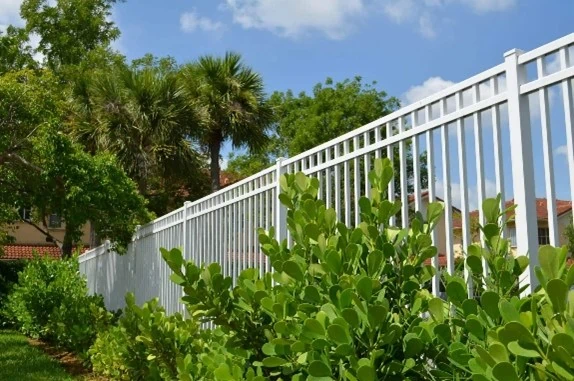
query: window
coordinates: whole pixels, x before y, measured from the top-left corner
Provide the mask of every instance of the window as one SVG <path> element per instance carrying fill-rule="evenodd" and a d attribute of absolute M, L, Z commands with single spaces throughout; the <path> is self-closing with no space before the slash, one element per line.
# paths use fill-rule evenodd
<path fill-rule="evenodd" d="M 21 219 L 25 221 L 30 221 L 31 219 L 31 209 L 27 208 L 20 208 L 18 211 L 18 213 Z"/>
<path fill-rule="evenodd" d="M 539 245 L 549 245 L 550 243 L 550 241 L 549 228 L 538 228 L 538 241 Z"/>
<path fill-rule="evenodd" d="M 60 216 L 57 214 L 51 214 L 49 217 L 49 228 L 61 228 L 61 224 L 62 225 Z"/>
<path fill-rule="evenodd" d="M 510 241 L 512 247 L 516 247 L 517 246 L 516 237 L 516 228 L 514 227 L 510 227 L 512 228 L 508 228 L 508 238 Z"/>

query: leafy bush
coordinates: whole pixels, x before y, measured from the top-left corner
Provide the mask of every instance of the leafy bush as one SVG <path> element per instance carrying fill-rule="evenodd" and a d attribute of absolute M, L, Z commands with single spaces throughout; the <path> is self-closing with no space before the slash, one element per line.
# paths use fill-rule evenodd
<path fill-rule="evenodd" d="M 390 217 L 400 212 L 400 203 L 386 200 L 386 189 L 393 176 L 390 162 L 378 160 L 370 177 L 373 188 L 371 197 L 359 200 L 362 222 L 357 228 L 349 228 L 336 221 L 336 213 L 317 200 L 318 181 L 299 174 L 282 177 L 280 201 L 288 208 L 287 223 L 294 244 L 289 248 L 286 241 L 278 242 L 273 230 L 258 234 L 262 250 L 269 258 L 275 272 L 262 275 L 255 269 L 243 270 L 233 288 L 231 278 L 223 276 L 220 265 L 197 266 L 184 260 L 179 249 L 161 252 L 173 272 L 172 280 L 184 288 L 184 298 L 190 315 L 204 323 L 214 323 L 226 333 L 224 347 L 242 352 L 247 362 L 228 364 L 235 354 L 225 352 L 215 371 L 203 379 L 304 380 L 429 380 L 436 379 L 515 380 L 569 380 L 574 378 L 574 291 L 569 291 L 574 283 L 574 270 L 566 268 L 566 249 L 540 248 L 540 266 L 536 271 L 542 287 L 533 295 L 520 299 L 519 280 L 528 265 L 528 258 L 511 256 L 508 241 L 501 236 L 504 228 L 499 198 L 486 200 L 482 205 L 488 223 L 480 227 L 485 242 L 484 247 L 476 244 L 469 247 L 465 264 L 471 279 L 445 275 L 447 301 L 432 296 L 424 286 L 437 271 L 424 262 L 437 254 L 429 236 L 444 209 L 440 203 L 428 204 L 426 218 L 417 212 L 408 228 L 402 229 L 389 225 Z M 193 369 L 187 369 L 191 379 L 199 378 Z M 489 265 L 488 277 L 484 275 L 483 260 Z"/>
<path fill-rule="evenodd" d="M 199 375 L 207 375 L 210 369 L 219 366 L 217 355 L 221 349 L 215 339 L 225 336 L 220 332 L 213 332 L 209 330 L 200 330 L 197 321 L 185 318 L 179 313 L 167 317 L 163 309 L 156 298 L 139 307 L 135 304 L 134 295 L 130 293 L 126 297 L 126 307 L 118 325 L 105 332 L 101 332 L 89 352 L 94 371 L 104 376 L 118 380 L 171 380 L 175 379 L 186 380 L 200 379 Z M 209 366 L 210 362 L 218 366 Z M 196 375 L 191 379 L 190 374 Z"/>
<path fill-rule="evenodd" d="M 444 209 L 440 203 L 429 203 L 425 216 L 415 213 L 408 228 L 401 229 L 390 225 L 390 218 L 401 210 L 401 203 L 388 201 L 385 193 L 394 173 L 388 160 L 377 160 L 370 178 L 373 189 L 370 198 L 359 199 L 362 223 L 354 229 L 337 222 L 335 212 L 317 200 L 318 181 L 299 174 L 282 177 L 280 201 L 288 208 L 287 223 L 294 244 L 276 241 L 274 231 L 258 231 L 261 248 L 272 264 L 274 272 L 261 275 L 259 269 L 244 269 L 233 288 L 232 278 L 223 276 L 220 264 L 198 266 L 184 260 L 180 249 L 162 250 L 162 255 L 173 272 L 171 279 L 183 287 L 189 320 L 178 314 L 167 317 L 155 299 L 137 308 L 132 294 L 127 297 L 127 307 L 119 326 L 101 334 L 90 352 L 95 369 L 113 379 L 154 380 L 333 380 L 365 381 L 376 380 L 437 380 L 441 379 L 491 381 L 540 380 L 574 380 L 574 268 L 566 265 L 567 248 L 541 247 L 536 273 L 541 285 L 532 295 L 521 297 L 524 287 L 519 283 L 530 261 L 524 256 L 512 257 L 508 241 L 501 236 L 505 228 L 503 218 L 509 211 L 500 209 L 501 197 L 483 201 L 484 226 L 479 226 L 484 243 L 469 246 L 464 264 L 469 277 L 444 274 L 445 300 L 433 296 L 427 289 L 429 280 L 437 271 L 425 262 L 437 254 L 430 235 Z M 215 330 L 199 329 L 200 324 L 218 326 Z"/>
<path fill-rule="evenodd" d="M 5 306 L 4 306 L 7 297 L 18 280 L 18 273 L 24 269 L 26 262 L 21 260 L 13 261 L 0 261 L 0 328 L 10 325 L 12 324 L 5 315 Z"/>
<path fill-rule="evenodd" d="M 37 257 L 30 261 L 19 275 L 17 284 L 8 298 L 6 306 L 7 314 L 22 332 L 30 336 L 45 339 L 57 345 L 81 354 L 86 351 L 95 339 L 98 330 L 111 323 L 113 315 L 105 310 L 102 297 L 96 296 L 88 296 L 88 291 L 85 280 L 79 273 L 77 259 L 57 260 L 46 257 Z"/>

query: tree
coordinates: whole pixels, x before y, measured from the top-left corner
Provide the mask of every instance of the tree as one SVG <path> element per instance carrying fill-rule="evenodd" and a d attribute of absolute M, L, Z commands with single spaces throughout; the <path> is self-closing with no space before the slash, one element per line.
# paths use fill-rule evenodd
<path fill-rule="evenodd" d="M 4 225 L 17 221 L 19 217 L 16 211 L 22 207 L 34 209 L 34 219 L 21 221 L 31 225 L 60 247 L 64 256 L 69 256 L 75 243 L 80 240 L 82 227 L 89 221 L 99 237 L 112 239 L 120 249 L 129 243 L 136 225 L 147 222 L 152 216 L 147 210 L 145 199 L 138 194 L 136 186 L 117 164 L 114 157 L 108 154 L 91 155 L 62 132 L 63 107 L 65 98 L 64 91 L 58 80 L 48 72 L 35 73 L 30 71 L 9 73 L 0 78 L 0 216 L 4 217 L 0 224 Z M 65 238 L 61 243 L 52 236 L 47 228 L 47 217 L 52 214 L 58 214 L 65 224 Z"/>
<path fill-rule="evenodd" d="M 97 74 L 85 84 L 82 96 L 78 96 L 71 128 L 73 136 L 85 145 L 90 152 L 108 152 L 116 154 L 119 162 L 128 174 L 138 185 L 139 191 L 152 202 L 152 210 L 159 214 L 165 213 L 185 199 L 201 197 L 208 190 L 202 185 L 207 183 L 204 172 L 203 159 L 192 146 L 187 133 L 195 128 L 197 123 L 194 111 L 185 100 L 176 72 L 157 70 L 155 66 L 139 68 L 120 68 L 111 72 Z"/>
<path fill-rule="evenodd" d="M 272 163 L 273 159 L 280 156 L 287 157 L 293 156 L 310 149 L 369 123 L 396 110 L 400 105 L 398 99 L 388 96 L 386 92 L 377 90 L 375 81 L 366 85 L 360 76 L 335 83 L 331 78 L 327 78 L 325 82 L 315 85 L 312 96 L 303 92 L 296 96 L 289 90 L 285 92 L 276 92 L 271 96 L 270 101 L 275 113 L 275 128 L 273 132 L 271 141 L 265 149 L 266 155 L 264 160 L 255 156 L 243 155 L 235 156 L 230 159 L 228 166 L 232 168 L 246 168 L 242 163 L 251 162 Z M 409 193 L 413 191 L 413 164 L 412 151 L 408 143 L 406 155 Z M 426 164 L 426 153 L 420 154 L 421 186 L 426 187 L 428 182 Z M 398 148 L 394 149 L 394 168 L 399 168 L 399 155 Z M 400 194 L 400 177 L 395 176 L 395 190 Z M 243 176 L 252 174 L 248 172 L 239 173 Z"/>
<path fill-rule="evenodd" d="M 314 87 L 312 97 L 303 92 L 295 97 L 292 91 L 273 93 L 270 101 L 274 108 L 277 120 L 276 132 L 278 137 L 277 144 L 279 154 L 293 156 L 346 133 L 390 113 L 398 108 L 399 102 L 396 98 L 387 96 L 385 92 L 376 89 L 376 81 L 365 85 L 361 77 L 356 77 L 352 80 L 348 79 L 335 84 L 330 77 L 324 83 L 319 83 Z"/>
<path fill-rule="evenodd" d="M 272 121 L 272 110 L 265 98 L 263 81 L 260 75 L 244 64 L 240 55 L 233 53 L 228 53 L 223 57 L 204 56 L 196 62 L 186 66 L 182 69 L 181 78 L 189 102 L 201 117 L 201 128 L 197 137 L 202 147 L 209 152 L 210 160 L 211 187 L 214 192 L 219 189 L 220 164 L 219 164 L 221 148 L 224 142 L 229 140 L 235 148 L 246 146 L 252 152 L 258 152 L 266 145 L 269 139 L 267 132 L 269 126 Z"/>
<path fill-rule="evenodd" d="M 230 153 L 228 159 L 228 164 L 226 170 L 228 172 L 239 178 L 245 178 L 257 173 L 269 167 L 273 164 L 269 154 L 266 151 L 249 155 L 235 155 L 234 153 Z"/>
<path fill-rule="evenodd" d="M 38 51 L 45 56 L 48 67 L 57 69 L 63 66 L 80 64 L 90 52 L 100 47 L 106 47 L 120 35 L 120 31 L 111 19 L 113 5 L 123 0 L 58 0 L 54 3 L 49 0 L 24 0 L 21 6 L 21 16 L 25 20 L 27 32 L 37 34 L 40 38 Z"/>
<path fill-rule="evenodd" d="M 9 25 L 4 33 L 0 31 L 0 75 L 8 72 L 29 68 L 36 68 L 38 65 L 33 56 L 33 50 L 29 44 L 28 34 L 25 29 L 16 27 Z"/>

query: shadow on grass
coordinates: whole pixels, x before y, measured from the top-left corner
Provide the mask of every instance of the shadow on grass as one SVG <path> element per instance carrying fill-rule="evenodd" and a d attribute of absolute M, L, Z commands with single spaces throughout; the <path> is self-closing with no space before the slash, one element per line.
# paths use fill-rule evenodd
<path fill-rule="evenodd" d="M 56 380 L 61 381 L 74 380 L 74 378 L 65 372 L 58 362 L 48 356 L 38 349 L 30 346 L 26 337 L 18 333 L 11 331 L 0 331 L 0 380 L 30 381 L 51 381 Z"/>

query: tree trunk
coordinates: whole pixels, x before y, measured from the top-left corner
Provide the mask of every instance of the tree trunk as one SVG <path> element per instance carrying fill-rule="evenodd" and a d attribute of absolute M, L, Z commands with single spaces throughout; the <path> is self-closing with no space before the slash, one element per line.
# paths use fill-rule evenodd
<path fill-rule="evenodd" d="M 66 225 L 65 234 L 62 247 L 61 249 L 62 253 L 62 259 L 67 259 L 71 257 L 72 255 L 73 245 L 72 236 L 71 231 L 72 233 L 72 229 L 69 228 L 67 224 Z"/>
<path fill-rule="evenodd" d="M 211 182 L 211 187 L 213 192 L 214 192 L 220 189 L 220 164 L 219 164 L 221 144 L 220 142 L 211 143 L 210 148 L 211 164 L 210 162 Z"/>

